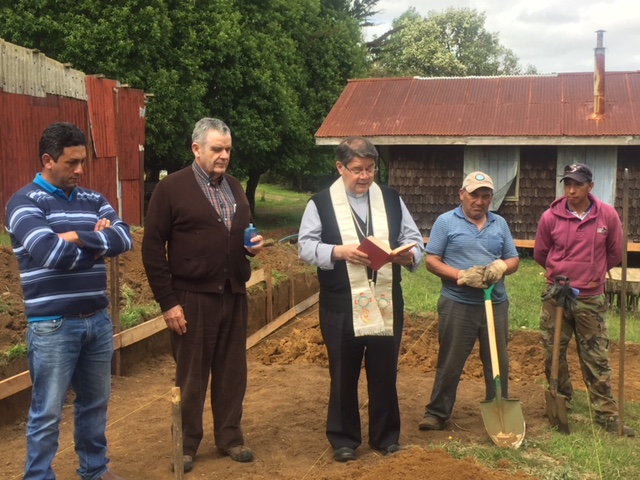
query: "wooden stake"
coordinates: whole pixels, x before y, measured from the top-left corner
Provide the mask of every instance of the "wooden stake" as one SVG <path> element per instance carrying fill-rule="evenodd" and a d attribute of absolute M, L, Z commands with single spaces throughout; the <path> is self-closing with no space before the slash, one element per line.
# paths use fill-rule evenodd
<path fill-rule="evenodd" d="M 628 242 L 628 194 L 629 172 L 625 167 L 623 181 L 623 204 L 622 208 L 623 240 L 623 250 L 621 284 L 620 328 L 619 341 L 619 362 L 618 415 L 618 435 L 624 436 L 624 377 L 625 373 L 624 369 L 625 357 L 626 325 L 627 297 L 627 278 L 628 252 L 627 248 Z"/>
<path fill-rule="evenodd" d="M 268 325 L 273 319 L 273 286 L 272 271 L 270 266 L 265 267 L 266 295 L 266 324 Z"/>
<path fill-rule="evenodd" d="M 118 257 L 109 258 L 110 288 L 110 311 L 113 327 L 114 336 L 120 333 L 121 329 L 119 312 L 120 308 L 120 293 L 119 270 Z M 120 349 L 115 349 L 112 361 L 112 375 L 121 376 L 121 354 Z"/>
<path fill-rule="evenodd" d="M 181 392 L 180 387 L 172 387 L 171 393 L 172 401 L 172 429 L 173 451 L 173 461 L 175 477 L 178 480 L 183 480 L 184 476 L 183 449 L 182 423 L 181 418 Z"/>

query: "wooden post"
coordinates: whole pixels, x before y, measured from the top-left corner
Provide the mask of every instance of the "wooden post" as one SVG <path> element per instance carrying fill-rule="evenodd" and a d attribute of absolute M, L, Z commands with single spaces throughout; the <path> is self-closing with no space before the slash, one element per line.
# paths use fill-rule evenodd
<path fill-rule="evenodd" d="M 266 295 L 266 323 L 269 324 L 273 319 L 273 286 L 272 271 L 270 266 L 265 267 Z"/>
<path fill-rule="evenodd" d="M 172 429 L 173 451 L 173 462 L 175 477 L 178 480 L 183 480 L 184 476 L 183 449 L 182 424 L 181 417 L 181 392 L 180 387 L 172 387 L 171 393 L 172 401 Z"/>
<path fill-rule="evenodd" d="M 290 296 L 289 307 L 292 308 L 295 306 L 295 283 L 293 274 L 290 278 Z"/>
<path fill-rule="evenodd" d="M 120 295 L 119 272 L 119 264 L 118 257 L 109 258 L 110 288 L 110 311 L 113 327 L 114 334 L 120 333 L 121 329 L 119 311 L 120 313 Z M 115 349 L 112 361 L 112 374 L 119 376 L 121 375 L 121 354 L 120 349 Z"/>
<path fill-rule="evenodd" d="M 625 371 L 624 367 L 625 359 L 626 323 L 627 299 L 627 295 L 628 235 L 628 205 L 629 201 L 628 196 L 629 172 L 625 167 L 623 179 L 623 204 L 622 209 L 623 241 L 623 256 L 622 260 L 621 289 L 620 325 L 619 344 L 619 371 L 618 410 L 618 432 L 619 436 L 624 436 L 624 409 L 625 405 L 624 392 L 624 379 Z"/>

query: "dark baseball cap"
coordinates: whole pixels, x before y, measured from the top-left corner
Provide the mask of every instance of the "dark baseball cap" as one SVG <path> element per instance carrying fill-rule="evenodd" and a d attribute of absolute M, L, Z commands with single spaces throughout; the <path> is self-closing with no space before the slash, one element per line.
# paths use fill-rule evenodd
<path fill-rule="evenodd" d="M 588 165 L 580 163 L 574 164 L 565 166 L 564 170 L 564 174 L 560 181 L 561 182 L 567 178 L 572 179 L 580 183 L 592 183 L 593 173 L 591 169 Z"/>

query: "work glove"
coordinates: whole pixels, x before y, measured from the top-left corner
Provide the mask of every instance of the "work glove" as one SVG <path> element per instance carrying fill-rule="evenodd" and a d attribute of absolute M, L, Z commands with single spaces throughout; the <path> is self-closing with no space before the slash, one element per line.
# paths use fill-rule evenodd
<path fill-rule="evenodd" d="M 500 259 L 498 259 L 493 262 L 487 265 L 485 269 L 483 279 L 483 283 L 488 285 L 492 285 L 496 283 L 501 279 L 502 279 L 508 267 L 507 266 L 506 262 Z"/>
<path fill-rule="evenodd" d="M 460 270 L 458 274 L 457 284 L 461 286 L 466 285 L 470 287 L 484 289 L 488 288 L 488 286 L 483 280 L 485 272 L 485 267 L 481 266 L 475 266 L 468 269 Z"/>

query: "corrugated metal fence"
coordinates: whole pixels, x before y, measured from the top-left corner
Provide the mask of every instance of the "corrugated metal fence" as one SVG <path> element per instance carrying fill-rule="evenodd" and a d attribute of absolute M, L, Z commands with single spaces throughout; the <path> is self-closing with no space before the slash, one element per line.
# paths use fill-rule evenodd
<path fill-rule="evenodd" d="M 38 142 L 43 131 L 51 122 L 66 121 L 77 125 L 88 135 L 88 157 L 81 185 L 101 192 L 120 213 L 124 221 L 132 225 L 143 225 L 143 159 L 145 136 L 145 97 L 143 91 L 129 88 L 114 80 L 88 75 L 47 57 L 39 51 L 18 46 L 0 39 L 0 224 L 4 224 L 6 203 L 14 192 L 33 179 L 34 175 L 42 169 L 38 155 Z"/>

